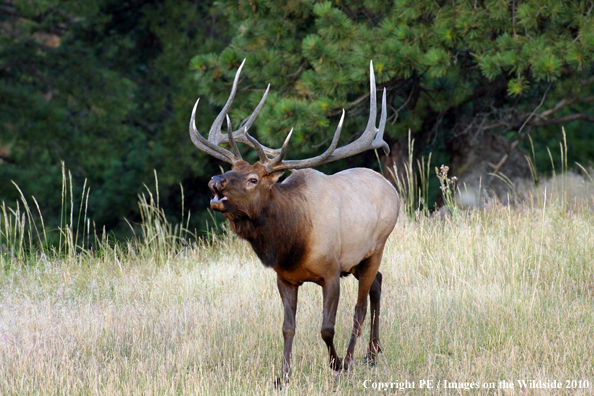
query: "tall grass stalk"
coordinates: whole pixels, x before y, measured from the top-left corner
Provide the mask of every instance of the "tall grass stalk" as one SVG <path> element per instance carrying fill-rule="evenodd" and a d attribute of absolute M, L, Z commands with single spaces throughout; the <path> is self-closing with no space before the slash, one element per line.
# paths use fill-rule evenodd
<path fill-rule="evenodd" d="M 387 243 L 381 269 L 383 277 L 380 335 L 383 351 L 375 368 L 363 364 L 369 333 L 369 318 L 355 351 L 356 364 L 350 371 L 337 376 L 327 366 L 327 350 L 319 334 L 322 298 L 319 286 L 305 283 L 300 290 L 297 329 L 293 350 L 293 372 L 290 385 L 280 393 L 271 384 L 280 371 L 282 351 L 282 308 L 276 287 L 276 274 L 262 266 L 247 244 L 226 233 L 213 233 L 190 244 L 187 226 L 171 225 L 160 206 L 157 174 L 154 188 L 139 196 L 141 224 L 130 224 L 135 237 L 125 242 L 114 241 L 86 217 L 90 190 L 84 183 L 76 224 L 72 176 L 63 169 L 63 207 L 58 248 L 51 249 L 38 202 L 35 215 L 22 191 L 14 209 L 2 202 L 0 220 L 0 261 L 6 270 L 0 273 L 0 394 L 75 395 L 91 394 L 312 395 L 378 393 L 365 385 L 408 380 L 417 386 L 408 393 L 452 395 L 468 392 L 457 388 L 443 388 L 444 379 L 451 383 L 475 382 L 485 386 L 471 394 L 507 394 L 509 390 L 497 389 L 500 379 L 515 383 L 517 394 L 549 395 L 550 389 L 518 389 L 518 380 L 578 382 L 582 388 L 562 388 L 554 394 L 594 394 L 594 265 L 594 182 L 584 167 L 585 178 L 567 172 L 535 188 L 534 197 L 511 207 L 495 200 L 481 210 L 459 211 L 456 216 L 402 216 Z M 340 351 L 347 350 L 358 283 L 348 276 L 342 279 L 335 340 Z M 403 205 L 419 211 L 430 166 L 418 162 L 415 172 L 410 157 L 400 187 L 405 189 Z M 420 380 L 432 380 L 442 388 L 418 390 Z M 566 142 L 562 143 L 562 169 L 567 169 Z M 409 152 L 412 158 L 414 141 L 409 138 Z"/>
<path fill-rule="evenodd" d="M 17 184 L 13 182 L 20 196 L 15 208 L 11 208 L 3 201 L 0 207 L 0 262 L 6 269 L 29 263 L 37 263 L 40 257 L 71 261 L 79 260 L 81 255 L 93 256 L 112 255 L 116 257 L 117 242 L 110 239 L 104 227 L 98 234 L 95 223 L 88 217 L 90 189 L 86 179 L 83 184 L 79 203 L 75 202 L 74 185 L 72 175 L 62 162 L 62 184 L 61 193 L 62 205 L 60 218 L 61 222 L 56 231 L 47 230 L 39 204 L 36 199 L 32 197 L 37 213 L 32 211 L 27 198 Z M 147 187 L 148 197 L 144 194 L 139 196 L 141 222 L 137 227 L 140 231 L 140 235 L 136 234 L 135 227 L 129 223 L 135 236 L 132 240 L 122 243 L 130 246 L 130 251 L 139 252 L 163 262 L 189 248 L 191 240 L 196 238 L 195 234 L 190 232 L 183 225 L 184 219 L 189 225 L 190 213 L 185 218 L 182 213 L 182 222 L 172 225 L 159 205 L 158 179 L 155 172 L 155 185 L 156 191 L 154 195 Z M 51 244 L 51 233 L 57 233 L 57 244 Z M 185 208 L 183 187 L 181 191 L 182 209 Z"/>
<path fill-rule="evenodd" d="M 424 157 L 416 161 L 417 167 L 414 166 L 414 141 L 409 130 L 408 139 L 408 157 L 407 161 L 404 165 L 404 169 L 402 173 L 394 163 L 393 169 L 388 169 L 403 200 L 405 212 L 409 217 L 414 217 L 419 213 L 425 216 L 429 214 L 428 198 L 429 192 L 429 182 L 431 155 L 430 153 L 426 162 Z"/>
<path fill-rule="evenodd" d="M 75 395 L 89 394 L 312 395 L 345 395 L 378 394 L 377 390 L 364 388 L 374 383 L 413 380 L 418 388 L 402 394 L 507 394 L 509 390 L 497 389 L 499 380 L 516 381 L 588 381 L 589 388 L 557 390 L 557 395 L 592 394 L 594 366 L 594 266 L 594 215 L 590 196 L 570 189 L 565 206 L 557 195 L 560 190 L 549 184 L 534 192 L 543 197 L 506 207 L 494 201 L 484 209 L 464 212 L 455 217 L 420 217 L 417 221 L 403 215 L 387 244 L 381 269 L 383 276 L 380 334 L 383 351 L 375 368 L 363 364 L 369 333 L 369 318 L 355 351 L 355 368 L 338 376 L 327 367 L 327 350 L 319 334 L 322 296 L 320 287 L 307 283 L 300 288 L 296 335 L 293 348 L 293 374 L 288 388 L 277 392 L 271 384 L 280 371 L 282 351 L 282 310 L 274 271 L 264 268 L 246 243 L 224 234 L 211 241 L 202 240 L 183 250 L 184 254 L 167 254 L 179 241 L 179 229 L 167 225 L 156 205 L 156 195 L 147 192 L 142 203 L 147 221 L 155 230 L 141 230 L 135 249 L 116 243 L 103 244 L 103 250 L 55 261 L 51 267 L 25 267 L 0 275 L 0 394 Z M 357 296 L 357 282 L 351 277 L 342 278 L 335 341 L 343 354 L 350 336 L 353 311 Z M 473 382 L 497 388 L 468 391 L 443 387 L 444 380 L 457 383 Z M 551 395 L 550 389 L 516 390 L 512 394 Z M 432 380 L 442 388 L 418 390 L 420 380 Z M 593 191 L 591 183 L 583 178 L 578 185 Z M 164 238 L 166 229 L 175 237 Z"/>

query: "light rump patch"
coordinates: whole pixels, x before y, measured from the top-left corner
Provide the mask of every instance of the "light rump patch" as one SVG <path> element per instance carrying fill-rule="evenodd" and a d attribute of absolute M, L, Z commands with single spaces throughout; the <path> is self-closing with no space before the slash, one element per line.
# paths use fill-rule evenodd
<path fill-rule="evenodd" d="M 237 72 L 229 99 L 215 120 L 207 140 L 195 128 L 196 102 L 190 121 L 190 135 L 193 142 L 201 151 L 234 165 L 231 171 L 212 177 L 208 185 L 214 196 L 210 203 L 211 209 L 221 212 L 230 222 L 232 230 L 240 237 L 248 241 L 264 266 L 273 268 L 277 274 L 277 284 L 284 309 L 283 335 L 284 339 L 284 351 L 281 377 L 277 381 L 278 387 L 288 380 L 293 339 L 295 332 L 295 317 L 298 287 L 305 282 L 314 282 L 323 287 L 323 319 L 321 335 L 328 348 L 330 365 L 335 370 L 347 369 L 352 362 L 356 341 L 361 332 L 367 309 L 367 299 L 371 301 L 371 333 L 367 357 L 373 364 L 381 348 L 379 342 L 379 321 L 382 277 L 379 270 L 385 242 L 395 225 L 398 216 L 399 198 L 394 188 L 378 173 L 365 169 L 355 169 L 328 176 L 309 168 L 347 157 L 367 150 L 381 148 L 388 152 L 388 146 L 382 137 L 386 121 L 386 92 L 384 88 L 379 129 L 376 125 L 377 110 L 375 80 L 372 66 L 370 62 L 370 117 L 365 129 L 357 140 L 342 147 L 337 147 L 345 115 L 344 111 L 329 148 L 322 154 L 312 158 L 300 160 L 284 160 L 292 129 L 280 149 L 275 150 L 262 145 L 248 133 L 268 94 L 268 89 L 253 113 L 239 130 L 234 131 L 227 113 L 233 100 L 244 61 Z M 334 346 L 334 326 L 340 291 L 340 277 L 352 273 L 360 283 L 351 338 L 344 359 L 339 358 Z M 260 160 L 252 165 L 243 160 L 236 142 L 247 144 L 258 152 Z M 296 171 L 280 184 L 278 180 L 288 168 Z M 220 129 L 225 118 L 229 132 L 224 135 Z M 218 146 L 223 143 L 229 143 L 231 151 Z"/>

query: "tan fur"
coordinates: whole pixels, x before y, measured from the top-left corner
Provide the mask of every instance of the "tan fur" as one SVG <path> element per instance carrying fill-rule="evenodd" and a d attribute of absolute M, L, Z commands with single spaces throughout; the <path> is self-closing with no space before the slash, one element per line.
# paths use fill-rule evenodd
<path fill-rule="evenodd" d="M 305 209 L 311 222 L 311 230 L 308 242 L 307 256 L 297 271 L 285 271 L 279 266 L 274 268 L 277 273 L 290 283 L 298 285 L 306 281 L 312 281 L 319 284 L 329 277 L 342 273 L 350 273 L 354 267 L 374 253 L 379 247 L 383 245 L 396 224 L 399 212 L 399 197 L 394 187 L 380 174 L 365 168 L 356 168 L 343 171 L 333 175 L 327 175 L 312 169 L 294 171 L 305 174 L 306 186 L 303 193 L 308 198 L 308 204 Z"/>

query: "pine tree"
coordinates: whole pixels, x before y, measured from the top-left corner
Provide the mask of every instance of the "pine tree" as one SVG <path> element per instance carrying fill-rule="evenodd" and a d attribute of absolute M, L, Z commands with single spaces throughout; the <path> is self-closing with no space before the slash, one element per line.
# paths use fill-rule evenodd
<path fill-rule="evenodd" d="M 343 134 L 343 144 L 364 127 L 368 109 L 368 64 L 372 59 L 378 85 L 388 90 L 389 121 L 385 131 L 397 148 L 410 130 L 425 152 L 432 151 L 441 161 L 452 163 L 455 171 L 465 173 L 463 167 L 473 155 L 473 139 L 492 137 L 491 150 L 496 156 L 525 143 L 527 133 L 539 127 L 532 137 L 541 154 L 553 133 L 559 136 L 560 124 L 564 125 L 576 147 L 569 155 L 588 160 L 594 158 L 593 145 L 583 146 L 583 129 L 591 130 L 594 114 L 586 104 L 593 101 L 594 24 L 591 1 L 494 0 L 468 1 L 399 0 L 393 1 L 293 1 L 255 1 L 218 1 L 216 9 L 230 21 L 232 40 L 222 52 L 197 55 L 192 61 L 201 94 L 220 107 L 226 99 L 233 76 L 243 58 L 247 59 L 241 93 L 230 115 L 238 121 L 250 114 L 267 83 L 272 83 L 272 93 L 256 124 L 258 137 L 270 144 L 279 145 L 289 129 L 295 126 L 292 155 L 297 156 L 324 142 L 331 134 L 341 109 L 347 109 L 347 122 Z M 492 166 L 484 171 L 501 171 Z M 497 152 L 497 144 L 506 146 Z"/>
<path fill-rule="evenodd" d="M 181 216 L 179 183 L 183 184 L 188 205 L 194 214 L 194 227 L 203 228 L 208 189 L 195 189 L 195 184 L 204 185 L 219 165 L 193 147 L 188 137 L 189 112 L 197 93 L 187 66 L 193 54 L 199 50 L 218 51 L 224 46 L 224 24 L 209 14 L 209 4 L 184 1 L 101 0 L 97 2 L 30 0 L 0 2 L 0 200 L 12 206 L 20 198 L 11 181 L 15 182 L 28 197 L 34 195 L 40 203 L 47 227 L 54 229 L 59 224 L 61 209 L 61 160 L 72 173 L 78 201 L 85 178 L 91 189 L 89 215 L 101 229 L 104 224 L 111 232 L 129 231 L 124 216 L 132 223 L 139 219 L 137 195 L 145 190 L 144 185 L 155 186 L 153 169 L 158 170 L 161 198 L 160 202 L 171 216 Z M 213 111 L 206 109 L 198 124 L 206 126 L 214 118 Z"/>

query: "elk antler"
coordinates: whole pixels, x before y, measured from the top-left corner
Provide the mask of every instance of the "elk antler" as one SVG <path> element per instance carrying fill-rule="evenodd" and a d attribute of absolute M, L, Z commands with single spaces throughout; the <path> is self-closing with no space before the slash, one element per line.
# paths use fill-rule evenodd
<path fill-rule="evenodd" d="M 322 164 L 331 162 L 358 154 L 366 150 L 382 148 L 387 155 L 389 152 L 389 147 L 383 138 L 387 115 L 386 96 L 386 89 L 384 88 L 382 100 L 382 110 L 379 127 L 380 128 L 376 128 L 377 107 L 376 100 L 376 87 L 372 61 L 370 64 L 370 114 L 367 125 L 365 129 L 357 140 L 347 145 L 336 149 L 340 135 L 345 114 L 344 108 L 341 118 L 330 146 L 323 154 L 313 158 L 301 160 L 294 160 L 282 161 L 281 153 L 283 156 L 290 134 L 286 139 L 280 154 L 275 158 L 264 162 L 260 161 L 271 172 L 289 169 L 299 169 L 318 166 Z"/>
<path fill-rule="evenodd" d="M 382 148 L 387 155 L 390 150 L 383 138 L 387 115 L 386 96 L 386 89 L 383 90 L 382 103 L 382 109 L 379 128 L 376 128 L 377 108 L 376 87 L 372 61 L 370 64 L 370 114 L 366 128 L 354 142 L 337 149 L 345 114 L 344 110 L 329 148 L 322 154 L 309 159 L 284 161 L 287 145 L 294 129 L 291 129 L 280 150 L 275 150 L 262 145 L 254 138 L 247 133 L 261 109 L 267 96 L 270 86 L 266 90 L 265 94 L 256 108 L 245 124 L 233 133 L 228 119 L 229 132 L 223 135 L 221 131 L 221 125 L 234 98 L 236 91 L 240 72 L 246 60 L 244 60 L 237 72 L 233 85 L 231 94 L 227 102 L 211 128 L 208 140 L 204 139 L 196 129 L 194 121 L 197 102 L 194 108 L 190 123 L 190 134 L 193 142 L 201 150 L 221 160 L 233 163 L 241 158 L 235 142 L 242 142 L 255 149 L 258 153 L 261 164 L 265 166 L 268 172 L 272 172 L 290 169 L 299 169 L 313 167 L 326 163 L 349 157 L 370 149 Z M 220 147 L 220 143 L 231 143 L 234 153 Z"/>
<path fill-rule="evenodd" d="M 236 93 L 240 74 L 245 62 L 245 58 L 237 71 L 233 84 L 231 93 L 226 103 L 214 122 L 209 132 L 208 140 L 204 139 L 195 126 L 195 113 L 199 100 L 195 103 L 190 123 L 190 137 L 195 146 L 202 151 L 220 160 L 234 164 L 236 161 L 241 160 L 241 156 L 236 148 L 236 142 L 244 143 L 257 150 L 263 150 L 269 156 L 275 156 L 279 154 L 280 150 L 271 149 L 258 143 L 247 132 L 254 122 L 264 104 L 270 88 L 269 84 L 262 98 L 252 114 L 242 126 L 237 131 L 231 132 L 230 120 L 228 120 L 229 133 L 225 134 L 221 133 L 221 128 L 233 101 Z M 219 145 L 225 143 L 230 143 L 233 149 L 233 154 Z"/>

